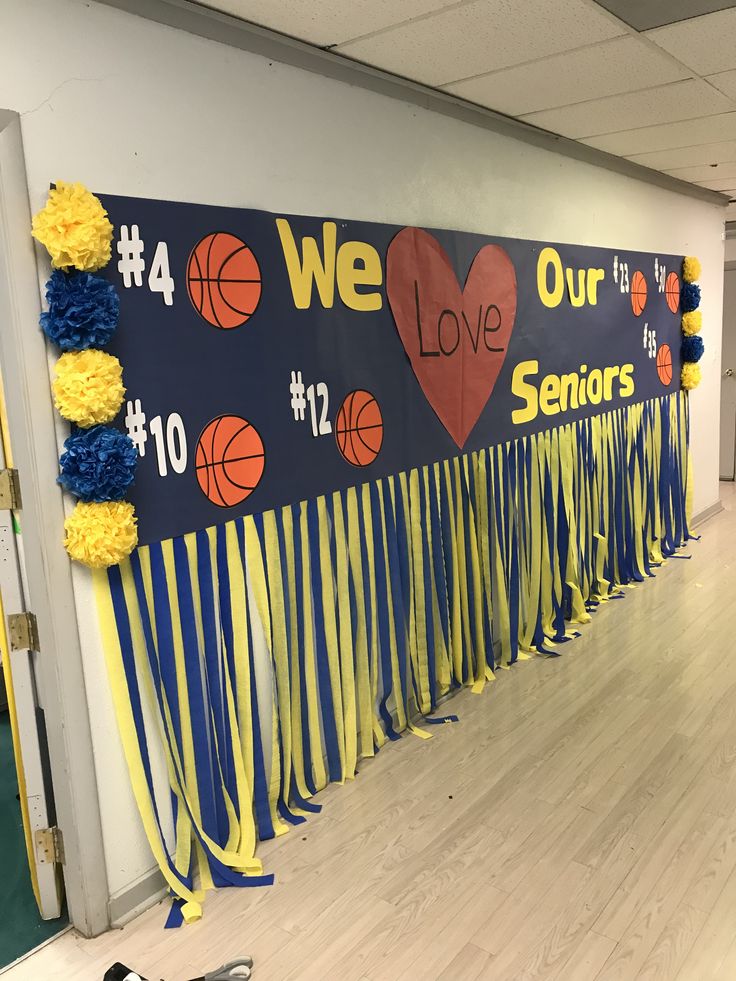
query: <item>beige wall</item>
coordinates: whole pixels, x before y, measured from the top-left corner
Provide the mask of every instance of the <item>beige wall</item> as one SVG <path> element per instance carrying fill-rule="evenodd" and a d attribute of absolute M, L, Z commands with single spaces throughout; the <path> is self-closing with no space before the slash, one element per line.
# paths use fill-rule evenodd
<path fill-rule="evenodd" d="M 695 508 L 702 511 L 717 499 L 719 386 L 710 382 L 719 376 L 723 266 L 723 209 L 478 129 L 471 125 L 139 19 L 111 8 L 77 0 L 0 0 L 0 104 L 21 113 L 32 207 L 40 207 L 51 179 L 80 180 L 96 191 L 291 212 L 444 227 L 509 236 L 672 253 L 695 253 L 704 261 L 705 383 L 694 395 L 692 439 L 697 482 Z M 77 568 L 75 580 L 100 793 L 109 881 L 113 895 L 123 892 L 153 865 L 130 793 L 103 666 L 89 581 L 84 569 Z"/>

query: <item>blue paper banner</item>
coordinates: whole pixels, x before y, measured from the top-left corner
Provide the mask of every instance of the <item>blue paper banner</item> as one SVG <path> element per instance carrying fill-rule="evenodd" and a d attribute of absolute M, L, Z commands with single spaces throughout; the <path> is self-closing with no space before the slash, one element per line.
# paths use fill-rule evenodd
<path fill-rule="evenodd" d="M 118 424 L 132 436 L 141 457 L 131 498 L 136 507 L 141 544 L 150 543 L 353 486 L 676 391 L 680 372 L 679 273 L 682 257 L 379 224 L 100 195 L 115 227 L 113 260 L 104 274 L 118 287 L 121 300 L 120 327 L 108 349 L 122 360 L 127 396 Z"/>

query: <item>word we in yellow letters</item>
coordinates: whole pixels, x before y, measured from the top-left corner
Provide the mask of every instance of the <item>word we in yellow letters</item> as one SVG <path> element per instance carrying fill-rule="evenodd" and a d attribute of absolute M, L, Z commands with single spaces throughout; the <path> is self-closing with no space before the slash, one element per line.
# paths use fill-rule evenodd
<path fill-rule="evenodd" d="M 323 223 L 321 248 L 315 238 L 307 236 L 302 239 L 302 252 L 301 257 L 288 220 L 277 217 L 276 222 L 296 309 L 309 309 L 312 303 L 313 285 L 316 285 L 321 305 L 327 309 L 333 308 L 336 284 L 341 301 L 351 309 L 363 312 L 378 311 L 382 306 L 382 294 L 375 290 L 359 292 L 357 287 L 379 287 L 384 277 L 379 252 L 368 243 L 357 241 L 344 242 L 338 249 L 336 224 L 328 220 Z"/>

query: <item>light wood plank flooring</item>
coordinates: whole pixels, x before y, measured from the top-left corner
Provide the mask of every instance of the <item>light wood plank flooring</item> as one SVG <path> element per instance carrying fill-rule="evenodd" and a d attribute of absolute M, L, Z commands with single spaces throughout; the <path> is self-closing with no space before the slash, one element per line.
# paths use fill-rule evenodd
<path fill-rule="evenodd" d="M 564 646 L 562 657 L 519 663 L 479 696 L 466 691 L 451 701 L 461 723 L 440 728 L 427 743 L 409 735 L 362 766 L 358 780 L 322 793 L 323 813 L 260 851 L 278 883 L 271 890 L 223 891 L 208 898 L 203 922 L 176 932 L 162 930 L 167 907 L 157 906 L 123 929 L 89 942 L 71 932 L 8 972 L 2 981 L 100 981 L 109 963 L 119 959 L 151 979 L 186 981 L 243 951 L 255 957 L 254 981 L 313 979 L 343 981 L 493 981 L 655 981 L 734 981 L 736 968 L 736 493 L 724 484 L 725 511 L 702 527 L 702 540 L 689 548 L 690 560 L 671 559 L 651 581 L 602 606 L 581 639 Z"/>

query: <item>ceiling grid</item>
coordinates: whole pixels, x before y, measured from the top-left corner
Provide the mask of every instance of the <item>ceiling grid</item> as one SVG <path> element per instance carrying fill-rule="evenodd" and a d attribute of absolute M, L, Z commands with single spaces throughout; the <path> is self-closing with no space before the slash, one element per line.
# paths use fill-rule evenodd
<path fill-rule="evenodd" d="M 734 199 L 727 217 L 736 219 L 736 4 L 715 0 L 458 0 L 350 0 L 209 0 L 207 6 L 387 72 L 433 88 L 692 183 L 728 194 Z"/>

